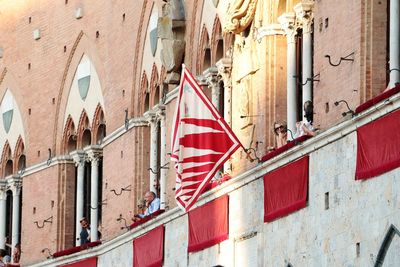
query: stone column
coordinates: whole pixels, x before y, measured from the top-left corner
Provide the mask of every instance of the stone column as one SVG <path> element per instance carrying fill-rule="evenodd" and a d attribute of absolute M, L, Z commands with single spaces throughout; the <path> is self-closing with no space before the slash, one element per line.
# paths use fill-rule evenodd
<path fill-rule="evenodd" d="M 100 205 L 98 196 L 99 194 L 98 190 L 99 176 L 98 178 L 99 170 L 99 163 L 101 155 L 101 149 L 97 146 L 92 146 L 85 150 L 85 151 L 91 164 L 91 187 L 90 220 L 90 241 L 93 242 L 98 240 L 98 229 L 99 209 Z"/>
<path fill-rule="evenodd" d="M 303 1 L 294 7 L 296 13 L 296 17 L 302 26 L 302 37 L 303 42 L 302 47 L 302 84 L 306 83 L 302 88 L 302 106 L 303 108 L 306 101 L 312 101 L 312 94 L 313 82 L 310 80 L 306 80 L 313 77 L 312 66 L 313 61 L 312 60 L 312 29 L 313 13 L 313 9 L 314 1 Z M 304 110 L 302 107 L 302 114 L 304 117 Z"/>
<path fill-rule="evenodd" d="M 203 72 L 203 75 L 206 80 L 207 86 L 211 89 L 212 97 L 212 102 L 218 111 L 221 111 L 220 100 L 220 94 L 221 96 L 220 87 L 218 81 L 218 71 L 216 67 L 211 67 L 209 68 Z"/>
<path fill-rule="evenodd" d="M 6 237 L 6 199 L 7 195 L 6 193 L 7 187 L 6 189 L 6 184 L 5 180 L 1 180 L 3 181 L 0 181 L 0 249 L 5 249 Z"/>
<path fill-rule="evenodd" d="M 167 173 L 168 169 L 167 163 L 166 152 L 167 150 L 166 145 L 166 130 L 165 111 L 164 113 L 165 107 L 160 105 L 159 104 L 157 112 L 157 116 L 160 121 L 160 171 L 160 205 L 160 209 L 165 209 L 167 192 L 166 193 Z"/>
<path fill-rule="evenodd" d="M 399 24 L 400 21 L 399 16 L 399 0 L 390 0 L 390 22 L 389 51 L 389 61 L 390 77 L 389 88 L 393 88 L 397 82 L 400 82 L 400 70 L 399 72 L 400 66 L 400 56 L 399 39 L 400 41 Z"/>
<path fill-rule="evenodd" d="M 150 111 L 149 111 L 144 114 L 150 125 L 150 177 L 149 190 L 156 193 L 157 191 L 156 187 L 158 176 L 157 178 L 158 168 L 157 160 L 158 148 L 157 144 L 158 140 L 158 134 L 157 119 L 154 112 Z"/>
<path fill-rule="evenodd" d="M 287 125 L 289 130 L 294 134 L 296 131 L 296 123 L 298 115 L 297 106 L 296 77 L 292 77 L 296 75 L 296 48 L 295 37 L 296 33 L 295 20 L 295 13 L 285 13 L 278 18 L 278 20 L 281 24 L 287 38 Z"/>
<path fill-rule="evenodd" d="M 19 176 L 14 176 L 9 180 L 10 188 L 12 190 L 13 196 L 12 217 L 12 241 L 11 239 L 12 250 L 20 241 L 19 231 L 20 225 L 20 197 L 22 184 L 22 180 Z"/>
<path fill-rule="evenodd" d="M 84 197 L 84 183 L 85 161 L 85 153 L 82 151 L 75 151 L 71 153 L 71 155 L 74 161 L 77 168 L 76 197 L 76 225 L 75 242 L 76 246 L 80 246 L 80 239 L 79 239 L 82 228 L 80 222 L 83 216 L 84 210 L 84 205 L 83 201 Z"/>
<path fill-rule="evenodd" d="M 232 104 L 231 106 L 232 100 L 232 81 L 231 76 L 232 64 L 232 60 L 229 58 L 223 58 L 216 62 L 216 65 L 218 70 L 218 74 L 221 78 L 224 83 L 224 113 L 223 115 L 225 120 L 230 127 L 232 127 Z M 224 168 L 223 166 L 224 173 L 231 173 L 232 169 L 232 164 L 230 159 L 224 163 Z"/>

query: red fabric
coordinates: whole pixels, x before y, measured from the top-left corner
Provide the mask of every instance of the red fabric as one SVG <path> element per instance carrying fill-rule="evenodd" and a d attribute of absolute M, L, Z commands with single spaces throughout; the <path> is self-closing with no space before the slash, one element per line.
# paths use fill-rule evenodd
<path fill-rule="evenodd" d="M 400 166 L 400 151 L 399 147 L 400 141 L 400 109 L 379 119 L 357 129 L 357 155 L 356 172 L 355 179 L 365 179 L 377 176 Z"/>
<path fill-rule="evenodd" d="M 128 227 L 131 229 L 132 229 L 138 226 L 139 225 L 144 224 L 144 223 L 149 221 L 153 219 L 155 217 L 165 212 L 165 210 L 164 209 L 160 209 L 153 213 L 148 216 L 145 217 L 139 221 L 133 223 Z"/>
<path fill-rule="evenodd" d="M 96 267 L 97 265 L 97 257 L 93 257 L 91 258 L 85 259 L 80 261 L 64 265 L 60 266 L 63 267 Z"/>
<path fill-rule="evenodd" d="M 216 173 L 236 150 L 241 146 L 239 141 L 229 126 L 224 120 L 213 105 L 188 69 L 183 66 L 181 83 L 179 87 L 178 98 L 176 102 L 176 110 L 174 118 L 172 133 L 172 149 L 171 160 L 175 162 L 176 176 L 176 184 L 175 197 L 178 205 L 185 211 L 189 211 Z"/>
<path fill-rule="evenodd" d="M 400 85 L 398 84 L 397 86 L 387 91 L 382 93 L 375 97 L 369 100 L 358 106 L 355 110 L 356 113 L 359 113 L 382 101 L 386 99 L 399 92 L 400 92 Z"/>
<path fill-rule="evenodd" d="M 133 242 L 134 267 L 157 267 L 162 266 L 163 262 L 164 244 L 164 226 L 162 225 L 152 230 L 144 235 L 140 237 L 135 239 Z"/>
<path fill-rule="evenodd" d="M 81 246 L 74 247 L 61 251 L 55 252 L 53 255 L 54 259 L 55 258 L 63 256 L 68 255 L 79 252 L 80 251 L 87 249 L 91 247 L 97 246 L 101 244 L 101 241 L 94 241 L 96 242 L 91 242 L 83 245 Z"/>
<path fill-rule="evenodd" d="M 225 175 L 221 178 L 213 182 L 208 184 L 204 190 L 204 192 L 206 192 L 216 187 L 217 187 L 226 181 L 230 180 L 231 178 L 231 176 L 227 174 Z"/>
<path fill-rule="evenodd" d="M 299 144 L 312 137 L 311 136 L 305 135 L 304 135 L 297 138 L 292 141 L 288 142 L 287 144 L 268 153 L 264 156 L 262 157 L 261 161 L 266 161 L 282 153 Z"/>
<path fill-rule="evenodd" d="M 273 171 L 264 176 L 264 222 L 270 222 L 276 219 L 287 215 L 306 206 L 308 190 L 309 162 L 309 156 L 305 156 L 305 157 Z"/>
<path fill-rule="evenodd" d="M 188 252 L 193 252 L 201 250 L 219 243 L 227 239 L 229 231 L 228 224 L 228 212 L 229 198 L 227 194 L 215 200 L 193 210 L 188 213 L 189 231 L 189 235 Z"/>

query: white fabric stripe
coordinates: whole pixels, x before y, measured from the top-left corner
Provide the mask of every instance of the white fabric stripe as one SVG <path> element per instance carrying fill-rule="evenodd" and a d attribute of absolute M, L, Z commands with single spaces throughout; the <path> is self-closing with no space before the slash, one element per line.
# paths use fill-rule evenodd
<path fill-rule="evenodd" d="M 213 150 L 207 149 L 199 149 L 190 147 L 185 147 L 181 146 L 181 150 L 180 148 L 181 154 L 179 158 L 180 159 L 182 159 L 190 157 L 199 156 L 203 156 L 211 154 L 223 155 L 221 154 L 224 154 Z"/>
<path fill-rule="evenodd" d="M 207 133 L 223 133 L 223 131 L 214 129 L 209 127 L 198 126 L 191 124 L 186 123 L 184 124 L 185 130 L 184 135 L 194 134 Z M 182 125 L 181 126 L 182 128 Z"/>

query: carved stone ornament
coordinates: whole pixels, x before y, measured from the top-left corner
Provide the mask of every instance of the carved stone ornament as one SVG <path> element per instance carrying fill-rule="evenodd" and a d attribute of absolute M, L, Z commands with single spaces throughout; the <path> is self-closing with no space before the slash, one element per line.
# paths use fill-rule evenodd
<path fill-rule="evenodd" d="M 230 7 L 227 14 L 226 21 L 224 29 L 225 32 L 231 32 L 237 34 L 245 30 L 251 23 L 254 17 L 256 9 L 257 0 L 236 0 L 234 4 Z"/>

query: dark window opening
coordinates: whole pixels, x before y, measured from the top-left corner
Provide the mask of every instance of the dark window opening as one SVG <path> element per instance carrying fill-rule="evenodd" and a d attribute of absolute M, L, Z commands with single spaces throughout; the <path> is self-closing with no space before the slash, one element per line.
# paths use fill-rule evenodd
<path fill-rule="evenodd" d="M 13 162 L 10 158 L 6 163 L 5 170 L 5 175 L 4 173 L 5 177 L 6 177 L 13 174 Z"/>
<path fill-rule="evenodd" d="M 82 147 L 85 147 L 91 145 L 91 133 L 89 129 L 85 129 L 82 135 Z"/>
<path fill-rule="evenodd" d="M 145 93 L 144 100 L 144 112 L 148 111 L 150 107 L 149 100 L 149 94 L 147 93 Z"/>
<path fill-rule="evenodd" d="M 91 164 L 85 164 L 84 184 L 83 193 L 83 200 L 84 206 L 83 217 L 85 217 L 87 218 L 89 223 L 90 223 L 91 199 Z"/>
<path fill-rule="evenodd" d="M 203 70 L 205 70 L 209 68 L 210 66 L 211 68 L 211 51 L 209 47 L 208 46 L 204 48 L 204 55 L 203 66 Z"/>
<path fill-rule="evenodd" d="M 297 32 L 296 39 L 296 69 L 297 75 L 296 73 L 297 80 L 296 84 L 297 98 L 297 115 L 298 113 L 297 121 L 301 121 L 303 119 L 302 116 L 303 111 L 302 94 L 302 82 L 303 84 L 302 77 L 303 73 L 302 68 L 302 44 L 303 46 L 302 37 L 302 31 L 300 28 Z"/>
<path fill-rule="evenodd" d="M 160 101 L 160 86 L 157 86 L 155 89 L 154 101 L 154 105 L 157 105 Z"/>
<path fill-rule="evenodd" d="M 216 61 L 218 61 L 220 59 L 224 57 L 223 48 L 223 43 L 222 39 L 220 40 L 219 40 L 217 44 L 216 55 Z"/>
<path fill-rule="evenodd" d="M 76 135 L 71 135 L 69 138 L 67 146 L 67 152 L 69 153 L 76 150 L 77 144 L 76 139 Z"/>
<path fill-rule="evenodd" d="M 11 245 L 12 239 L 12 221 L 13 201 L 13 197 L 11 189 L 6 192 L 6 244 L 7 244 Z M 6 250 L 8 255 L 12 255 L 11 252 L 11 248 L 10 246 L 6 246 Z"/>
<path fill-rule="evenodd" d="M 97 138 L 97 144 L 101 144 L 106 135 L 106 125 L 104 124 L 100 124 L 98 128 L 97 135 L 96 140 Z"/>

